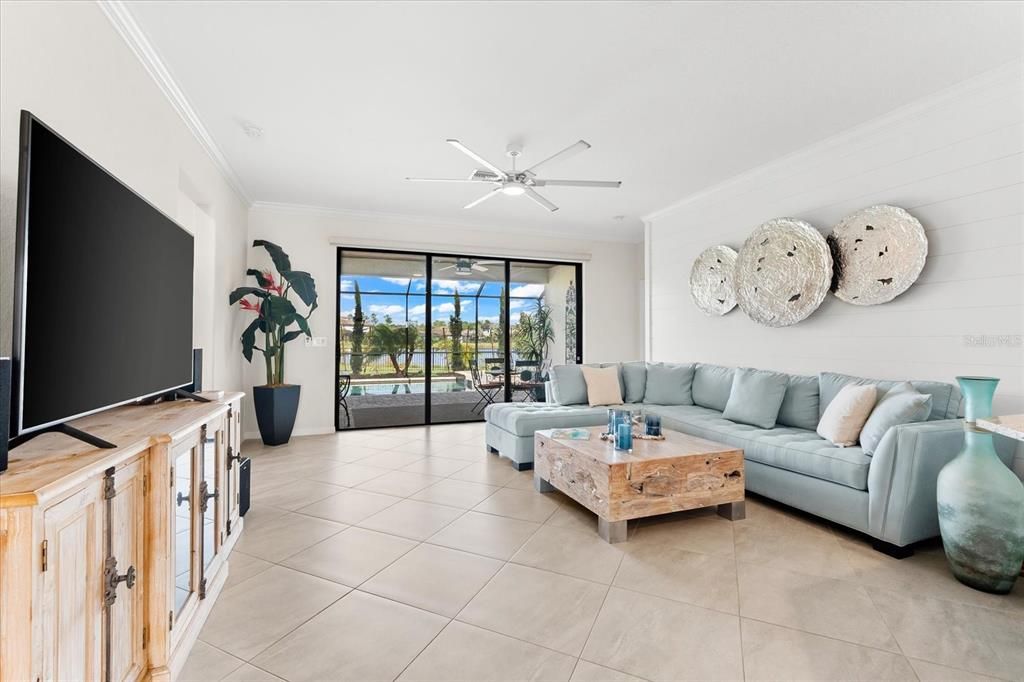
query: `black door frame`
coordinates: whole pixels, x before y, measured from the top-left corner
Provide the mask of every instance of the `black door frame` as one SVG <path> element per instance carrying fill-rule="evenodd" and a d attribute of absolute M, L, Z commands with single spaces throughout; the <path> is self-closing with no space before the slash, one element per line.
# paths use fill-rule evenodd
<path fill-rule="evenodd" d="M 354 246 L 337 246 L 336 253 L 335 300 L 336 310 L 334 324 L 335 332 L 334 415 L 336 431 L 346 431 L 379 428 L 394 428 L 431 425 L 432 337 L 433 312 L 432 307 L 433 258 L 442 258 L 502 261 L 504 269 L 504 289 L 503 302 L 505 317 L 502 333 L 504 337 L 504 402 L 511 402 L 511 350 L 510 277 L 512 263 L 532 263 L 557 266 L 572 266 L 575 270 L 576 302 L 576 364 L 583 364 L 583 262 L 519 257 L 471 255 L 460 253 L 375 248 Z M 358 427 L 342 429 L 338 407 L 339 390 L 338 379 L 341 361 L 340 336 L 340 320 L 341 316 L 340 287 L 344 251 L 423 257 L 425 261 L 424 277 L 427 284 L 425 292 L 425 332 L 424 348 L 425 356 L 424 379 L 424 422 L 420 424 L 411 424 L 382 427 Z M 438 424 L 475 423 L 480 419 L 443 422 Z"/>

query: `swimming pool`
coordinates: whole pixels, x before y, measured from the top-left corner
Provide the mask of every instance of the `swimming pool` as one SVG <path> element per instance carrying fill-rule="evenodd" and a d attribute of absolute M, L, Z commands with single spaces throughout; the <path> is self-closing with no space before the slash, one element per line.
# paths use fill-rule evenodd
<path fill-rule="evenodd" d="M 425 382 L 404 382 L 400 383 L 380 383 L 352 385 L 349 396 L 376 395 L 396 395 L 423 394 L 425 390 Z M 460 392 L 468 390 L 465 385 L 453 380 L 436 380 L 431 382 L 431 393 L 445 393 Z"/>

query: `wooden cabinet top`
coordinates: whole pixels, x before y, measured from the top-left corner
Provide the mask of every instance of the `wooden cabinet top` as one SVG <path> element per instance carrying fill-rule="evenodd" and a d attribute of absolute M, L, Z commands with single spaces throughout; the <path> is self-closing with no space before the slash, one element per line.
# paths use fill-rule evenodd
<path fill-rule="evenodd" d="M 34 506 L 68 490 L 160 442 L 170 442 L 229 409 L 229 403 L 243 397 L 243 393 L 225 392 L 219 400 L 212 402 L 175 401 L 146 406 L 130 405 L 112 409 L 70 422 L 73 426 L 118 445 L 113 449 L 97 449 L 64 435 L 55 433 L 44 434 L 9 452 L 9 468 L 0 474 L 0 507 Z"/>

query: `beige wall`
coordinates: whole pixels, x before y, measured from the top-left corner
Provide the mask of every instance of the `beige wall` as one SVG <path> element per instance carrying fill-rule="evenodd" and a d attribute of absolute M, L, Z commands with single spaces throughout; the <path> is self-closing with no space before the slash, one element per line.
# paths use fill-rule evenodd
<path fill-rule="evenodd" d="M 355 246 L 418 250 L 440 250 L 467 254 L 572 260 L 573 256 L 584 256 L 584 359 L 589 362 L 637 359 L 642 356 L 641 309 L 636 303 L 641 286 L 641 245 L 636 243 L 582 242 L 508 230 L 476 230 L 421 221 L 336 211 L 257 205 L 249 213 L 249 239 L 269 239 L 287 250 L 296 269 L 311 271 L 316 281 L 320 306 L 311 319 L 313 334 L 328 338 L 326 347 L 306 347 L 300 339 L 287 346 L 286 381 L 303 385 L 295 434 L 323 433 L 334 429 L 336 250 L 338 242 Z M 264 383 L 263 365 L 256 362 L 246 367 L 245 386 Z M 272 267 L 262 249 L 249 249 L 250 267 Z M 256 425 L 249 411 L 245 429 L 252 435 Z"/>
<path fill-rule="evenodd" d="M 207 351 L 215 372 L 206 376 L 211 388 L 236 389 L 241 387 L 241 366 L 236 345 L 238 314 L 227 307 L 227 291 L 244 267 L 247 205 L 233 190 L 97 4 L 90 2 L 6 2 L 0 3 L 0 281 L 0 354 L 10 353 L 13 289 L 13 268 L 18 166 L 19 115 L 22 108 L 30 111 L 167 214 L 180 220 L 179 195 L 183 193 L 209 216 L 214 225 L 212 272 L 197 273 L 196 281 L 205 289 L 197 294 L 215 298 L 213 329 L 203 332 L 215 345 Z M 141 281 L 128 286 L 146 286 Z"/>

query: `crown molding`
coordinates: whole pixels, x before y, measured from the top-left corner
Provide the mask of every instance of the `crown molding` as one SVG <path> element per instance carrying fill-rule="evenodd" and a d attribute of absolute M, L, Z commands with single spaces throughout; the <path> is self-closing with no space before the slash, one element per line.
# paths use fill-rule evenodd
<path fill-rule="evenodd" d="M 96 0 L 99 6 L 125 42 L 136 56 L 193 135 L 214 163 L 230 186 L 235 190 L 247 205 L 251 205 L 252 199 L 238 176 L 208 131 L 195 110 L 132 15 L 126 4 L 121 0 Z"/>
<path fill-rule="evenodd" d="M 876 130 L 914 117 L 942 105 L 950 100 L 974 92 L 1000 86 L 1004 83 L 1018 83 L 1024 76 L 1024 61 L 1015 60 L 920 98 L 893 110 L 743 172 L 684 197 L 660 209 L 651 212 L 641 217 L 645 224 L 671 213 L 689 204 L 738 184 L 757 178 L 781 166 L 794 163 L 820 152 L 843 144 Z"/>
<path fill-rule="evenodd" d="M 620 239 L 594 238 L 585 234 L 579 228 L 568 228 L 572 232 L 556 233 L 552 230 L 532 229 L 509 225 L 488 225 L 470 221 L 447 218 L 434 218 L 429 216 L 325 207 L 311 205 L 276 202 L 254 201 L 249 210 L 265 210 L 326 216 L 333 216 L 377 222 L 415 224 L 438 228 L 457 228 L 492 234 L 496 231 L 514 230 L 516 234 L 530 235 L 552 239 L 579 240 L 613 243 L 627 243 L 636 244 L 641 242 L 642 235 L 627 235 Z"/>

